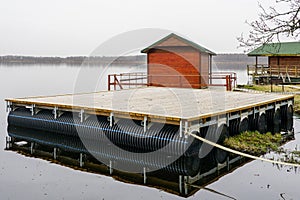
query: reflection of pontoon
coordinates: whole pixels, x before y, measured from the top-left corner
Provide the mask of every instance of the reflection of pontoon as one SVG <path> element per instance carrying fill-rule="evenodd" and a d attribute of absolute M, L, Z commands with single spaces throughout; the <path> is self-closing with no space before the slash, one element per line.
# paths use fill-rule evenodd
<path fill-rule="evenodd" d="M 151 168 L 154 164 L 156 165 L 163 164 L 167 156 L 163 155 L 148 162 L 138 161 L 129 153 L 127 154 L 122 154 L 115 149 L 100 140 L 89 140 L 90 146 L 88 151 L 80 139 L 81 138 L 68 135 L 30 129 L 21 128 L 13 126 L 8 126 L 8 134 L 10 138 L 13 138 L 13 142 L 9 148 L 20 153 L 46 159 L 54 159 L 56 163 L 73 167 L 77 169 L 77 163 L 83 168 L 89 171 L 107 175 L 111 174 L 114 178 L 127 182 L 131 182 L 136 184 L 140 184 L 147 180 L 147 184 L 175 194 L 180 194 L 180 190 L 183 190 L 186 187 L 184 196 L 189 196 L 205 186 L 209 182 L 225 174 L 234 167 L 243 164 L 239 157 L 230 156 L 230 166 L 227 167 L 219 165 L 218 169 L 214 161 L 213 154 L 209 154 L 206 158 L 201 160 L 202 164 L 202 177 L 205 177 L 205 181 L 200 178 L 196 184 L 191 185 L 184 184 L 183 179 L 181 183 L 178 180 L 177 173 L 182 173 L 184 168 L 184 164 L 187 160 L 184 161 L 185 157 L 183 156 L 175 162 L 168 166 L 154 172 L 148 173 L 147 177 L 143 177 L 143 173 L 137 174 L 127 173 L 112 169 L 101 163 L 90 154 L 91 151 L 104 159 L 111 160 L 115 160 L 110 165 L 125 164 L 131 167 L 137 167 L 141 168 L 146 166 Z M 80 154 L 79 161 L 77 155 Z M 179 184 L 182 184 L 180 189 Z M 27 141 L 25 143 L 20 141 Z"/>

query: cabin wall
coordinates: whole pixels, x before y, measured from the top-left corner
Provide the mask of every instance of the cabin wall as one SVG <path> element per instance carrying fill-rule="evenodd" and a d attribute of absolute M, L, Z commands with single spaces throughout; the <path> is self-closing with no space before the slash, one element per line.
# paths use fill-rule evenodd
<path fill-rule="evenodd" d="M 191 47 L 184 47 L 182 46 L 178 47 L 172 46 L 174 47 L 168 46 L 170 47 L 159 47 L 159 49 L 151 49 L 148 53 L 148 73 L 149 77 L 148 82 L 151 85 L 169 87 L 199 88 L 200 83 L 201 85 L 201 80 L 199 77 L 199 73 L 202 72 L 200 67 L 201 57 L 198 51 Z M 206 70 L 202 71 L 206 74 Z M 207 62 L 205 58 L 205 63 Z"/>
<path fill-rule="evenodd" d="M 207 86 L 207 85 L 209 82 L 209 54 L 201 53 L 201 60 L 200 67 L 201 79 L 201 83 L 203 86 L 203 87 Z"/>
<path fill-rule="evenodd" d="M 276 56 L 271 56 L 273 57 L 269 57 L 269 64 L 271 67 L 273 66 L 284 65 L 282 66 L 298 65 L 299 67 L 300 63 L 300 56 L 280 56 L 282 57 Z"/>

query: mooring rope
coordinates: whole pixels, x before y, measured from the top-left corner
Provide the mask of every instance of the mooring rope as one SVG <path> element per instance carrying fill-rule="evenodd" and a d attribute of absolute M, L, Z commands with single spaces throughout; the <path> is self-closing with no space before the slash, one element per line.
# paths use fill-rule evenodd
<path fill-rule="evenodd" d="M 296 167 L 300 167 L 300 165 L 299 164 L 284 162 L 272 160 L 264 158 L 251 155 L 246 153 L 240 152 L 236 150 L 231 149 L 216 143 L 210 141 L 206 139 L 196 135 L 192 133 L 187 133 L 191 136 L 201 141 L 210 145 L 231 153 L 236 154 L 241 156 L 250 158 L 255 160 L 259 160 L 275 164 L 290 166 Z"/>

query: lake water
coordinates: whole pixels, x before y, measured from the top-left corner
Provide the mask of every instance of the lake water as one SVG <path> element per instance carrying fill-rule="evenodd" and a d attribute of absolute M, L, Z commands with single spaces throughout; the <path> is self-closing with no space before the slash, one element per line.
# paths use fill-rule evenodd
<path fill-rule="evenodd" d="M 6 123 L 7 114 L 5 111 L 5 105 L 4 98 L 11 97 L 18 97 L 72 93 L 74 90 L 74 84 L 78 75 L 81 71 L 79 67 L 59 66 L 0 66 L 0 85 L 1 89 L 0 98 L 0 139 L 0 200 L 33 199 L 105 199 L 181 199 L 184 198 L 153 188 L 120 182 L 110 177 L 97 174 L 88 173 L 61 166 L 41 159 L 26 157 L 15 152 L 9 151 L 4 151 L 7 122 Z M 271 164 L 258 161 L 252 161 L 222 177 L 217 181 L 205 186 L 208 188 L 237 199 L 299 199 L 300 195 L 298 188 L 300 184 L 300 174 L 289 167 L 284 167 L 279 169 Z M 140 67 L 123 68 L 118 66 L 108 69 L 91 67 L 87 69 L 96 74 L 102 74 L 103 80 L 99 82 L 98 89 L 106 90 L 107 87 L 106 78 L 107 73 L 114 73 L 140 71 L 144 71 L 144 68 Z M 230 199 L 203 189 L 186 199 Z M 292 149 L 300 145 L 300 120 L 295 116 L 295 139 L 284 146 L 287 148 Z M 244 78 L 238 79 L 238 84 L 247 83 L 246 71 L 240 70 L 237 75 Z"/>

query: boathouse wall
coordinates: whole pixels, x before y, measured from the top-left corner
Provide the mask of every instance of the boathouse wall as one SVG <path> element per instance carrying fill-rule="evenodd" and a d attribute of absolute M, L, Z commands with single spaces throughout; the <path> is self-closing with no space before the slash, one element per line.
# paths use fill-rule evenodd
<path fill-rule="evenodd" d="M 299 66 L 300 62 L 300 56 L 270 56 L 269 59 L 269 65 L 272 66 L 291 66 L 292 68 L 293 64 L 295 66 Z"/>
<path fill-rule="evenodd" d="M 148 52 L 148 66 L 149 84 L 151 85 L 169 87 L 199 88 L 202 83 L 204 87 L 208 83 L 202 82 L 202 81 L 199 75 L 201 74 L 201 70 L 208 71 L 208 65 L 206 69 L 202 69 L 201 65 L 200 65 L 202 57 L 200 53 L 191 47 L 164 47 L 160 49 L 153 49 Z"/>

